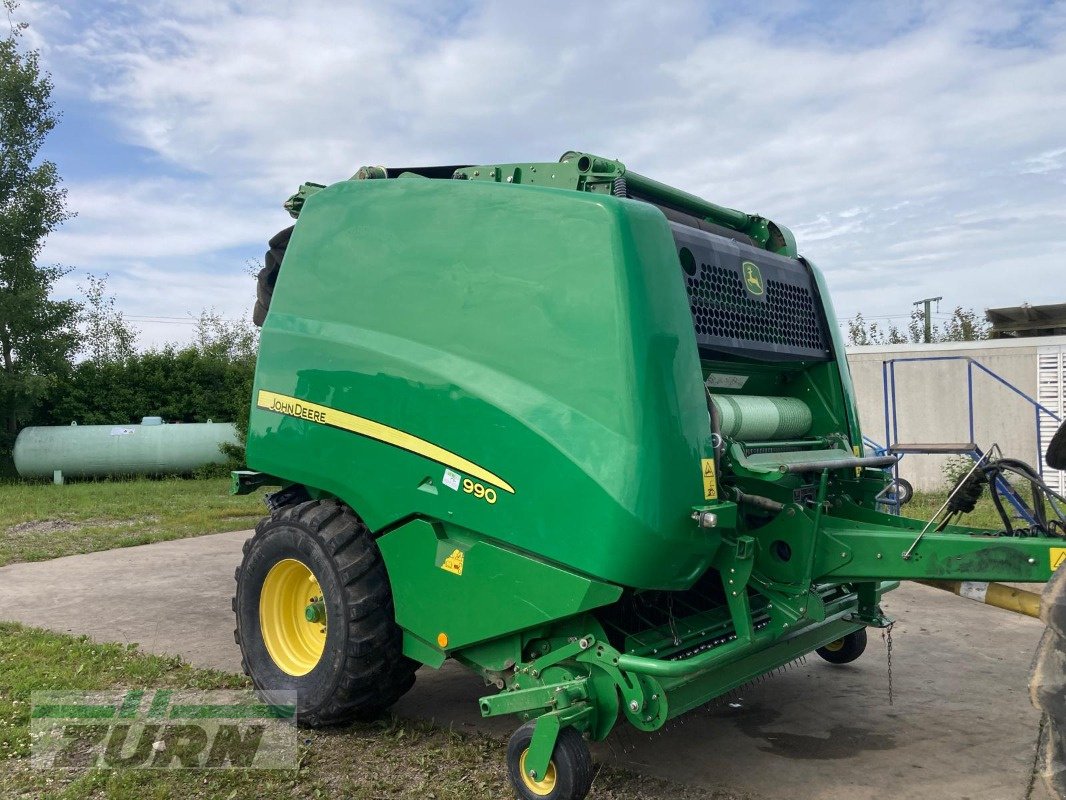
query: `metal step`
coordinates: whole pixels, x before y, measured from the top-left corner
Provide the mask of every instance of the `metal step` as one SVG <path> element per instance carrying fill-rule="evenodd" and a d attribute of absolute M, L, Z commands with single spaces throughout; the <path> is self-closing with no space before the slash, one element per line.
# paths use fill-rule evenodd
<path fill-rule="evenodd" d="M 904 454 L 908 453 L 937 454 L 966 454 L 979 452 L 978 444 L 971 442 L 966 443 L 912 443 L 891 445 L 887 451 L 891 453 Z"/>

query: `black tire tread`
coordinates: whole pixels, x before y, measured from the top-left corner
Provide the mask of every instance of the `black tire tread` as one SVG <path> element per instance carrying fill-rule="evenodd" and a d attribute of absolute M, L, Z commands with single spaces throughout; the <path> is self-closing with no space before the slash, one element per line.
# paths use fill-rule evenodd
<path fill-rule="evenodd" d="M 256 526 L 255 535 L 244 544 L 246 555 L 254 544 L 254 539 L 278 524 L 298 525 L 332 555 L 344 587 L 348 629 L 348 642 L 341 673 L 332 696 L 318 707 L 301 711 L 298 722 L 309 727 L 343 724 L 357 719 L 375 716 L 393 704 L 413 685 L 418 664 L 402 655 L 402 632 L 395 622 L 390 586 L 378 548 L 369 531 L 350 509 L 334 500 L 313 500 L 280 508 Z M 242 658 L 243 671 L 255 681 L 246 660 Z M 234 611 L 238 605 L 239 590 L 233 601 Z M 235 630 L 235 639 L 240 645 L 240 629 Z M 240 583 L 240 571 L 238 567 L 236 578 Z"/>
<path fill-rule="evenodd" d="M 828 662 L 834 664 L 845 664 L 853 662 L 861 656 L 867 647 L 868 641 L 867 629 L 863 627 L 843 637 L 843 647 L 835 651 L 831 651 L 824 648 L 818 648 L 815 653 Z"/>
<path fill-rule="evenodd" d="M 1037 648 L 1030 674 L 1029 689 L 1031 702 L 1043 715 L 1043 735 L 1038 767 L 1045 784 L 1052 796 L 1061 799 L 1066 798 L 1066 568 L 1059 567 L 1042 592 L 1040 616 L 1047 626 Z"/>
<path fill-rule="evenodd" d="M 565 726 L 560 731 L 553 750 L 552 761 L 556 767 L 558 782 L 555 789 L 548 796 L 548 800 L 583 800 L 591 789 L 594 776 L 594 770 L 589 748 L 581 734 L 573 726 Z M 519 800 L 537 800 L 527 792 L 521 782 L 519 771 L 520 758 L 532 739 L 536 720 L 532 720 L 519 727 L 510 738 L 507 749 L 507 768 L 510 781 Z"/>
<path fill-rule="evenodd" d="M 290 226 L 273 236 L 268 243 L 268 249 L 264 258 L 264 266 L 258 273 L 256 283 L 256 300 L 252 315 L 254 325 L 261 327 L 265 321 L 272 299 L 274 289 L 285 255 L 288 244 L 295 226 Z"/>

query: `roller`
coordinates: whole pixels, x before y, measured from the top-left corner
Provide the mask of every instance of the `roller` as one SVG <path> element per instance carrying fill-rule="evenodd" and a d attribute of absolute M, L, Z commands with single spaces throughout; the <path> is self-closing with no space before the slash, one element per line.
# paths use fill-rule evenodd
<path fill-rule="evenodd" d="M 721 434 L 725 437 L 742 441 L 772 441 L 802 437 L 808 433 L 812 424 L 812 414 L 810 409 L 801 399 L 785 397 L 740 395 L 715 395 L 710 397 L 718 416 Z"/>

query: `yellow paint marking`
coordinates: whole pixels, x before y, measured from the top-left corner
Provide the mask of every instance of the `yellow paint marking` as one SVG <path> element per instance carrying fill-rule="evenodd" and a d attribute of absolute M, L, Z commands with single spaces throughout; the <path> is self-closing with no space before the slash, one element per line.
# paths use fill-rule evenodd
<path fill-rule="evenodd" d="M 514 490 L 512 486 L 494 474 L 474 463 L 427 441 L 398 429 L 349 413 L 289 396 L 260 389 L 257 396 L 257 407 L 314 423 L 346 430 L 405 450 L 472 476 L 512 494 Z"/>
<path fill-rule="evenodd" d="M 715 462 L 713 458 L 705 458 L 701 460 L 703 482 L 704 496 L 706 500 L 717 500 L 718 494 L 716 481 Z"/>
<path fill-rule="evenodd" d="M 462 575 L 463 571 L 465 557 L 462 550 L 455 548 L 452 552 L 443 562 L 440 568 L 445 571 L 458 575 Z"/>
<path fill-rule="evenodd" d="M 1053 547 L 1049 549 L 1050 567 L 1052 571 L 1057 570 L 1059 566 L 1063 565 L 1066 561 L 1066 548 L 1060 547 Z"/>

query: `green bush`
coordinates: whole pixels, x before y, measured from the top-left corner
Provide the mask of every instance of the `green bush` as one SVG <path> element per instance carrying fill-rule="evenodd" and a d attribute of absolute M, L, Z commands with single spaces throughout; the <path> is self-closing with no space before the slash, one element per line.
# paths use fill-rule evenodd
<path fill-rule="evenodd" d="M 948 491 L 953 490 L 962 478 L 967 475 L 974 466 L 974 461 L 971 457 L 963 455 L 954 455 L 947 458 L 941 469 L 943 475 L 945 480 L 945 484 Z"/>
<path fill-rule="evenodd" d="M 178 347 L 169 346 L 162 349 L 132 354 L 120 360 L 106 361 L 89 360 L 73 365 L 67 374 L 59 378 L 27 422 L 31 425 L 138 424 L 143 416 L 161 416 L 165 422 L 233 422 L 238 430 L 239 445 L 222 445 L 228 462 L 211 473 L 222 474 L 244 466 L 244 442 L 247 434 L 249 405 L 255 365 L 254 352 L 232 353 L 223 348 Z M 0 452 L 0 478 L 14 475 L 9 447 Z"/>
<path fill-rule="evenodd" d="M 144 416 L 160 416 L 167 422 L 235 421 L 238 407 L 244 407 L 245 416 L 254 364 L 250 359 L 233 360 L 222 354 L 202 352 L 193 348 L 179 349 L 167 348 L 133 355 L 121 361 L 111 362 L 86 361 L 74 366 L 42 405 L 36 424 L 135 424 Z"/>

